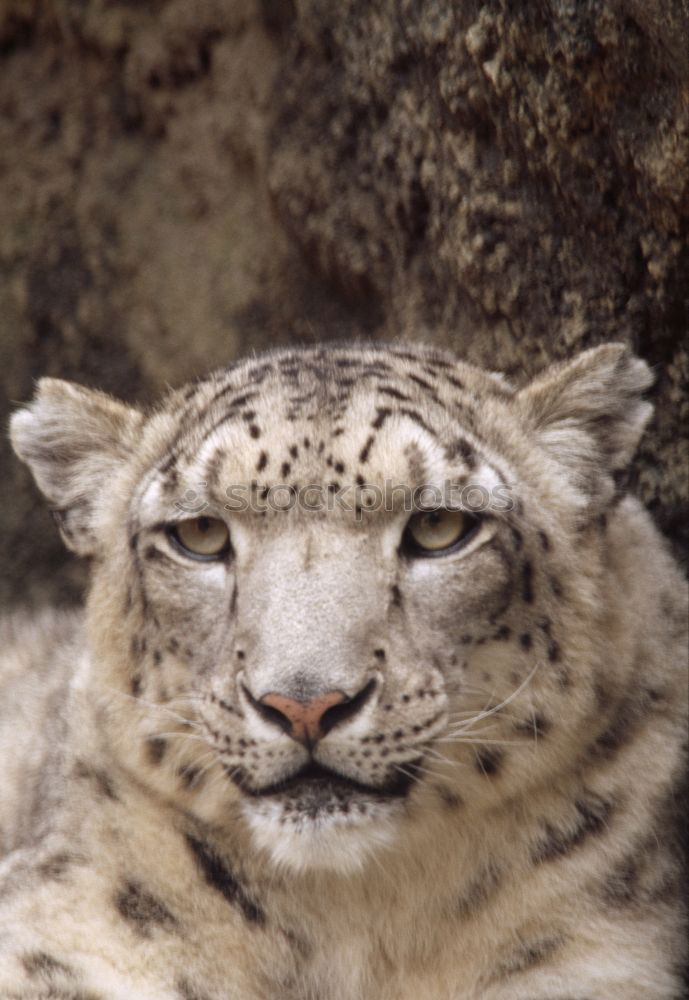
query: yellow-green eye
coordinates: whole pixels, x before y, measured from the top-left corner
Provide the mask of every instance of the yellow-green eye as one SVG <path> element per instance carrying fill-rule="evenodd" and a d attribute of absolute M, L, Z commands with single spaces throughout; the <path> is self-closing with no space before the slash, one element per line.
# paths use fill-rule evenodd
<path fill-rule="evenodd" d="M 441 508 L 436 510 L 420 512 L 413 515 L 407 525 L 404 538 L 405 545 L 410 555 L 440 555 L 456 547 L 473 532 L 477 524 L 476 518 L 462 511 Z"/>
<path fill-rule="evenodd" d="M 177 545 L 187 554 L 199 559 L 213 559 L 222 555 L 229 550 L 229 531 L 225 523 L 221 519 L 204 516 L 200 516 L 179 522 L 168 529 L 171 537 Z"/>

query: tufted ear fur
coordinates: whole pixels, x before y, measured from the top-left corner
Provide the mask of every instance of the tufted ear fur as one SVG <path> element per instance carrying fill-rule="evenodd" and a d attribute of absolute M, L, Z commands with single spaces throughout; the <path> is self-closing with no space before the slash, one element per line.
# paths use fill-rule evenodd
<path fill-rule="evenodd" d="M 609 499 L 613 491 L 613 481 L 629 464 L 653 409 L 641 396 L 653 381 L 653 375 L 645 362 L 633 356 L 626 344 L 612 343 L 585 351 L 569 362 L 552 366 L 518 393 L 517 403 L 541 444 L 565 469 L 572 481 L 584 493 L 584 502 Z"/>
<path fill-rule="evenodd" d="M 52 505 L 65 544 L 79 555 L 92 555 L 98 547 L 94 522 L 98 501 L 122 462 L 127 458 L 135 444 L 135 435 L 143 419 L 140 412 L 98 391 L 90 390 L 62 380 L 44 378 L 39 381 L 37 393 L 32 403 L 14 414 L 10 423 L 10 437 L 16 453 L 30 468 L 37 484 Z"/>

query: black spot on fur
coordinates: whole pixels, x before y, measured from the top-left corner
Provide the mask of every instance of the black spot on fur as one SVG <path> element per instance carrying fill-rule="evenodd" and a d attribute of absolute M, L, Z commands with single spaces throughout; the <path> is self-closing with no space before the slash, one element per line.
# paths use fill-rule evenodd
<path fill-rule="evenodd" d="M 494 635 L 494 639 L 499 640 L 506 640 L 510 638 L 511 632 L 510 628 L 504 624 L 499 627 Z"/>
<path fill-rule="evenodd" d="M 39 876 L 48 880 L 60 880 L 73 864 L 78 863 L 81 859 L 76 855 L 65 852 L 58 852 L 45 859 L 36 869 Z"/>
<path fill-rule="evenodd" d="M 366 442 L 362 448 L 359 456 L 359 460 L 362 464 L 367 462 L 370 452 L 370 451 L 375 439 L 375 435 L 369 435 Z"/>
<path fill-rule="evenodd" d="M 504 754 L 502 750 L 491 748 L 481 748 L 476 753 L 476 768 L 482 774 L 491 777 L 496 776 L 500 771 L 504 758 Z"/>
<path fill-rule="evenodd" d="M 391 595 L 391 601 L 393 606 L 396 607 L 401 608 L 403 604 L 403 600 L 401 592 L 399 587 L 395 584 L 393 584 L 390 589 Z"/>
<path fill-rule="evenodd" d="M 457 901 L 456 908 L 460 917 L 465 918 L 471 917 L 487 903 L 496 893 L 501 883 L 501 877 L 500 872 L 496 865 L 492 864 L 484 867 L 475 879 L 466 886 Z"/>
<path fill-rule="evenodd" d="M 200 870 L 208 884 L 217 891 L 232 905 L 238 907 L 247 921 L 260 926 L 264 925 L 266 921 L 265 912 L 247 893 L 236 876 L 212 848 L 188 834 L 186 840 L 188 846 L 195 859 Z"/>
<path fill-rule="evenodd" d="M 598 735 L 593 744 L 590 753 L 593 758 L 607 761 L 612 759 L 622 747 L 629 743 L 635 735 L 639 725 L 644 717 L 651 709 L 651 701 L 648 693 L 642 692 L 633 696 L 629 696 L 618 704 L 604 731 Z"/>
<path fill-rule="evenodd" d="M 499 975 L 504 977 L 523 972 L 536 967 L 551 958 L 564 942 L 564 938 L 560 935 L 551 935 L 521 946 L 510 955 L 506 960 L 498 960 Z"/>
<path fill-rule="evenodd" d="M 543 530 L 539 530 L 538 533 L 541 544 L 544 551 L 550 551 L 550 540 L 548 534 Z"/>
<path fill-rule="evenodd" d="M 184 977 L 177 979 L 175 987 L 179 1000 L 210 1000 L 208 994 L 201 992 Z"/>
<path fill-rule="evenodd" d="M 184 786 L 189 789 L 198 786 L 201 782 L 199 781 L 201 772 L 200 772 L 199 768 L 189 765 L 184 765 L 177 772 Z"/>
<path fill-rule="evenodd" d="M 530 633 L 522 633 L 519 638 L 520 644 L 523 650 L 527 651 L 531 648 L 532 644 L 532 638 Z"/>
<path fill-rule="evenodd" d="M 460 809 L 464 804 L 462 797 L 458 793 L 444 785 L 436 785 L 435 789 L 444 805 L 449 809 Z"/>
<path fill-rule="evenodd" d="M 434 387 L 428 382 L 424 379 L 419 376 L 410 373 L 408 376 L 409 379 L 414 382 L 422 388 L 429 392 L 434 396 L 436 395 Z"/>
<path fill-rule="evenodd" d="M 261 451 L 258 461 L 256 465 L 256 471 L 259 472 L 263 471 L 266 467 L 268 463 L 268 455 L 266 451 Z"/>
<path fill-rule="evenodd" d="M 141 692 L 142 686 L 142 680 L 141 675 L 137 673 L 132 676 L 130 683 L 130 688 L 131 692 L 134 697 L 138 697 Z"/>
<path fill-rule="evenodd" d="M 284 479 L 288 476 L 291 470 L 291 466 L 289 462 L 283 462 L 281 466 L 281 475 Z"/>
<path fill-rule="evenodd" d="M 409 361 L 413 363 L 419 363 L 421 359 L 418 355 L 409 351 L 402 349 L 393 349 L 392 352 L 396 357 Z"/>
<path fill-rule="evenodd" d="M 400 414 L 407 417 L 418 425 L 430 435 L 435 438 L 436 436 L 433 430 L 426 422 L 419 412 L 408 407 L 401 407 L 399 411 Z"/>
<path fill-rule="evenodd" d="M 533 584 L 533 568 L 530 561 L 526 561 L 523 565 L 522 572 L 522 594 L 523 600 L 527 603 L 532 603 L 534 599 Z"/>
<path fill-rule="evenodd" d="M 222 451 L 218 450 L 213 456 L 207 465 L 205 473 L 203 477 L 211 491 L 217 487 L 220 471 L 224 457 Z"/>
<path fill-rule="evenodd" d="M 33 979 L 39 979 L 48 984 L 55 976 L 72 978 L 75 974 L 67 965 L 43 951 L 37 950 L 24 954 L 20 960 L 23 967 L 28 976 Z"/>
<path fill-rule="evenodd" d="M 477 461 L 474 450 L 468 441 L 464 438 L 460 438 L 445 448 L 447 460 L 451 461 L 458 457 L 462 459 L 467 468 L 471 470 L 476 467 Z"/>
<path fill-rule="evenodd" d="M 514 723 L 514 729 L 527 735 L 532 735 L 538 738 L 544 737 L 551 727 L 550 723 L 540 712 L 535 712 L 527 719 L 523 720 L 519 720 Z"/>
<path fill-rule="evenodd" d="M 603 880 L 600 886 L 600 895 L 607 904 L 616 908 L 626 907 L 636 902 L 639 888 L 639 864 L 633 856 L 628 856 L 618 862 L 608 876 Z"/>
<path fill-rule="evenodd" d="M 128 881 L 116 895 L 114 900 L 115 906 L 120 915 L 132 926 L 135 931 L 143 937 L 151 937 L 152 927 L 159 927 L 169 931 L 177 925 L 177 920 L 167 907 L 155 896 L 143 888 L 138 882 Z"/>
<path fill-rule="evenodd" d="M 237 594 L 238 588 L 235 580 L 233 586 L 230 603 L 230 614 L 233 615 L 236 613 L 237 601 Z"/>
<path fill-rule="evenodd" d="M 601 834 L 605 829 L 616 807 L 613 802 L 594 795 L 575 801 L 575 816 L 572 825 L 566 828 L 557 829 L 547 822 L 544 827 L 544 835 L 534 846 L 531 853 L 532 861 L 537 864 L 555 860 L 568 855 L 592 837 Z"/>
<path fill-rule="evenodd" d="M 162 761 L 165 755 L 167 748 L 167 744 L 164 738 L 157 737 L 146 739 L 146 753 L 148 761 L 153 765 L 159 765 Z"/>
<path fill-rule="evenodd" d="M 252 438 L 256 439 L 260 437 L 261 433 L 260 429 L 257 425 L 253 424 L 249 426 L 249 432 Z"/>
<path fill-rule="evenodd" d="M 387 407 L 379 407 L 377 410 L 377 415 L 371 425 L 373 429 L 377 430 L 381 428 L 387 419 L 391 414 L 391 409 Z"/>
<path fill-rule="evenodd" d="M 381 386 L 378 391 L 382 394 L 384 394 L 403 402 L 409 402 L 411 401 L 409 396 L 392 387 L 385 386 Z"/>
<path fill-rule="evenodd" d="M 101 796 L 112 801 L 119 801 L 113 781 L 102 769 L 91 766 L 82 761 L 77 761 L 74 769 L 74 773 L 77 778 L 92 781 Z"/>

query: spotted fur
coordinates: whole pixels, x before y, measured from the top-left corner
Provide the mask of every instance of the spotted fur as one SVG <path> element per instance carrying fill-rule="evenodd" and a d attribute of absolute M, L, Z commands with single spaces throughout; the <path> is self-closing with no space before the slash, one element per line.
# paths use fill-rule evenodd
<path fill-rule="evenodd" d="M 67 546 L 92 560 L 92 584 L 85 612 L 11 616 L 0 632 L 0 996 L 20 1000 L 228 1000 L 679 1000 L 684 918 L 672 833 L 686 722 L 686 587 L 647 514 L 620 487 L 651 409 L 641 396 L 651 381 L 647 367 L 619 345 L 606 345 L 549 370 L 521 389 L 433 349 L 333 347 L 280 351 L 236 364 L 191 383 L 145 413 L 68 383 L 44 378 L 33 402 L 13 417 L 11 440 L 51 505 Z M 450 484 L 466 509 L 471 489 L 491 498 L 461 545 L 434 558 L 409 548 L 406 498 L 417 487 Z M 201 513 L 228 523 L 231 543 L 220 559 L 199 562 L 178 548 L 169 527 Z M 296 705 L 335 691 L 314 746 L 289 737 L 287 718 L 263 699 L 274 692 Z M 279 508 L 268 502 L 281 487 L 317 487 L 329 509 Z M 251 498 L 251 510 L 235 504 L 237 487 Z"/>

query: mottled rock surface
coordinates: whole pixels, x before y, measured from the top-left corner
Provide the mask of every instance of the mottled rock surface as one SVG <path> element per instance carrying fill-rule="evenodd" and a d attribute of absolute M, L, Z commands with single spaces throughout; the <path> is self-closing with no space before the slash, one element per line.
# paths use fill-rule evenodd
<path fill-rule="evenodd" d="M 492 0 L 337 0 L 158 0 L 147 5 L 118 0 L 6 0 L 0 9 L 0 365 L 8 402 L 26 399 L 39 374 L 57 375 L 104 387 L 126 398 L 150 399 L 158 390 L 248 351 L 291 341 L 357 337 L 422 339 L 447 345 L 470 359 L 505 369 L 517 382 L 549 360 L 612 338 L 629 341 L 657 369 L 656 417 L 637 464 L 637 488 L 681 550 L 689 492 L 685 430 L 689 422 L 689 13 L 688 0 Z M 83 570 L 63 553 L 53 526 L 25 473 L 2 447 L 2 602 L 74 600 L 83 585 Z"/>

